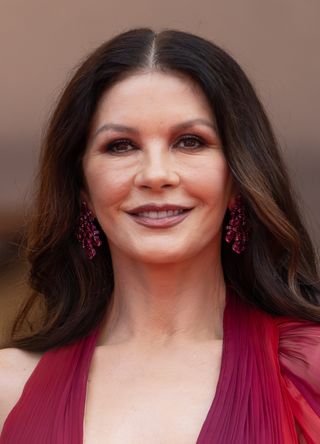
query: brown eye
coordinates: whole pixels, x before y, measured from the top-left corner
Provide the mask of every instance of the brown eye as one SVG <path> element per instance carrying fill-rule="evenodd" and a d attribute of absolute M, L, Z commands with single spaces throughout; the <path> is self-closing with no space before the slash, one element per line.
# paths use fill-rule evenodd
<path fill-rule="evenodd" d="M 120 139 L 107 144 L 106 149 L 106 151 L 112 153 L 117 154 L 126 153 L 132 151 L 132 149 L 130 149 L 130 147 L 134 149 L 136 149 L 135 148 L 132 143 L 129 139 Z"/>
<path fill-rule="evenodd" d="M 182 148 L 186 148 L 195 149 L 200 148 L 205 145 L 206 145 L 204 141 L 200 138 L 196 136 L 190 136 L 185 136 L 179 139 L 178 146 L 182 141 L 183 145 Z"/>

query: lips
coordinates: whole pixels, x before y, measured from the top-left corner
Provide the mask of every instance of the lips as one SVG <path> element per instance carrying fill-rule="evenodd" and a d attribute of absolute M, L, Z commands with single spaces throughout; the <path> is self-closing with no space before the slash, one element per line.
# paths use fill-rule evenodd
<path fill-rule="evenodd" d="M 178 224 L 184 220 L 189 214 L 192 208 L 187 208 L 179 207 L 178 210 L 176 205 L 174 210 L 163 210 L 159 211 L 159 207 L 157 207 L 157 211 L 142 211 L 139 209 L 145 209 L 146 206 L 137 208 L 135 211 L 138 210 L 138 213 L 128 213 L 131 218 L 137 223 L 146 227 L 153 228 L 166 228 L 171 227 Z M 146 208 L 151 208 L 149 206 Z"/>
<path fill-rule="evenodd" d="M 172 204 L 164 204 L 160 205 L 152 203 L 148 204 L 133 208 L 133 209 L 128 211 L 129 214 L 136 215 L 140 213 L 147 212 L 158 212 L 165 211 L 188 210 L 192 209 L 192 207 Z"/>

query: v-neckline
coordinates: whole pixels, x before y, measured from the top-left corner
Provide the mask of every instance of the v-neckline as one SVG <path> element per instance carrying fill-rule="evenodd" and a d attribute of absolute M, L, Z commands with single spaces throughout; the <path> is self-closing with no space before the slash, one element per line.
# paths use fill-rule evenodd
<path fill-rule="evenodd" d="M 229 338 L 228 318 L 227 313 L 229 309 L 231 296 L 230 295 L 230 290 L 227 286 L 226 290 L 225 303 L 223 314 L 223 332 L 222 347 L 220 371 L 219 374 L 215 392 L 213 399 L 201 428 L 195 444 L 201 444 L 201 441 L 204 437 L 207 427 L 219 401 L 222 396 L 225 385 L 224 382 L 226 373 L 230 336 Z M 81 425 L 82 423 L 82 437 L 81 444 L 84 442 L 84 431 L 85 411 L 87 396 L 87 385 L 90 367 L 92 362 L 93 355 L 99 335 L 101 329 L 103 325 L 103 319 L 99 325 L 89 337 L 92 339 L 91 348 L 86 370 L 85 378 L 82 417 Z"/>
<path fill-rule="evenodd" d="M 213 399 L 205 419 L 200 430 L 200 432 L 196 441 L 196 444 L 201 444 L 201 440 L 203 439 L 206 432 L 207 427 L 219 401 L 222 396 L 223 390 L 225 386 L 224 382 L 226 373 L 229 344 L 230 337 L 229 336 L 228 319 L 227 313 L 229 309 L 230 305 L 230 290 L 227 286 L 226 291 L 225 305 L 223 315 L 223 332 L 221 360 L 220 370 L 215 392 Z"/>

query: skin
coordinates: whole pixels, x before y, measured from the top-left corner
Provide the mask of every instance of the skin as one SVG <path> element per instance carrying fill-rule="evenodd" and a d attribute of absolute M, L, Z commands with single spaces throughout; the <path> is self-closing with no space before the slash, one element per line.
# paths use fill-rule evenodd
<path fill-rule="evenodd" d="M 86 151 L 83 160 L 85 183 L 81 198 L 85 199 L 107 236 L 112 257 L 115 280 L 112 306 L 106 316 L 98 345 L 119 344 L 133 345 L 142 352 L 149 352 L 157 345 L 157 352 L 181 345 L 223 339 L 223 313 L 225 305 L 225 285 L 220 257 L 222 224 L 227 207 L 231 207 L 234 199 L 233 181 L 215 127 L 214 117 L 203 91 L 186 76 L 153 71 L 132 75 L 114 85 L 102 96 L 92 123 Z M 178 204 L 193 208 L 185 220 L 176 226 L 161 229 L 145 227 L 136 223 L 126 212 L 134 208 L 151 202 Z M 193 119 L 204 119 L 208 124 L 199 123 L 178 129 L 172 127 Z M 105 128 L 110 123 L 133 127 L 135 132 Z M 117 152 L 108 151 L 108 144 L 120 139 L 129 139 L 116 146 Z M 188 135 L 193 137 L 187 140 L 181 138 Z"/>

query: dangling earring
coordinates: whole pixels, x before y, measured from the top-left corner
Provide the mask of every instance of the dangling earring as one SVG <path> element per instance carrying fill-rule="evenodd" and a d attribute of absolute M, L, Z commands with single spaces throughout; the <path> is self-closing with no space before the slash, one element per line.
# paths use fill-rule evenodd
<path fill-rule="evenodd" d="M 85 250 L 85 252 L 88 258 L 91 259 L 96 255 L 96 251 L 94 246 L 98 247 L 102 244 L 101 240 L 99 236 L 99 232 L 93 222 L 94 218 L 93 214 L 84 200 L 81 205 L 80 215 L 77 230 L 76 236 L 81 245 Z"/>
<path fill-rule="evenodd" d="M 233 206 L 230 211 L 231 215 L 229 222 L 226 227 L 227 232 L 225 238 L 226 242 L 230 244 L 233 240 L 232 250 L 238 254 L 242 253 L 246 249 L 246 245 L 249 239 L 249 223 L 246 208 L 241 194 L 238 194 L 235 199 L 235 202 Z"/>

